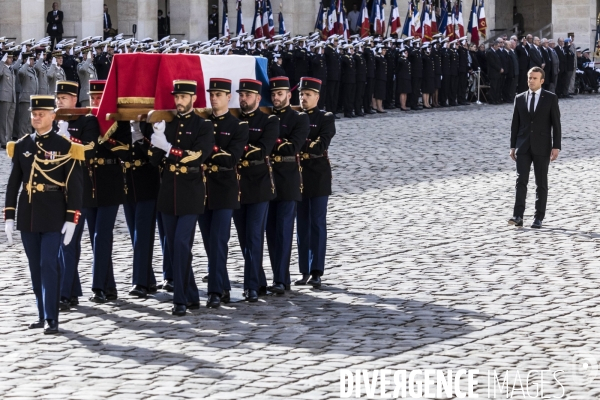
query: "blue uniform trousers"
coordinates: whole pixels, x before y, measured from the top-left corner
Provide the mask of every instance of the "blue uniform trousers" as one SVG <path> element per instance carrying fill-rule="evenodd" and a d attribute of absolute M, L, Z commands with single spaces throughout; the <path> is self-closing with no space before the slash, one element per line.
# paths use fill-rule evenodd
<path fill-rule="evenodd" d="M 252 289 L 258 291 L 260 287 L 267 287 L 266 278 L 263 267 L 263 259 L 264 235 L 269 202 L 263 202 L 254 204 L 243 204 L 240 209 L 233 211 L 233 218 L 236 228 L 241 249 L 245 260 L 244 269 L 244 290 Z"/>
<path fill-rule="evenodd" d="M 81 240 L 85 224 L 86 210 L 82 211 L 72 239 L 67 247 L 61 241 L 59 255 L 59 262 L 61 270 L 61 275 L 60 298 L 69 299 L 83 295 L 78 270 L 78 265 L 80 260 L 81 250 Z"/>
<path fill-rule="evenodd" d="M 163 258 L 162 272 L 163 274 L 163 280 L 173 281 L 173 273 L 171 263 L 171 257 L 168 250 L 167 245 L 167 240 L 165 232 L 163 226 L 162 218 L 162 214 L 157 211 L 156 218 L 158 229 L 159 238 L 162 250 Z"/>
<path fill-rule="evenodd" d="M 231 290 L 227 269 L 228 243 L 230 237 L 231 223 L 233 209 L 210 210 L 205 209 L 204 214 L 199 215 L 198 222 L 208 259 L 208 269 L 209 273 L 208 284 L 208 293 L 215 293 L 221 295 L 224 290 Z"/>
<path fill-rule="evenodd" d="M 133 260 L 132 285 L 140 285 L 146 288 L 157 284 L 152 266 L 152 260 L 156 223 L 156 199 L 136 202 L 126 202 L 123 206 L 128 228 L 132 242 L 133 250 Z"/>
<path fill-rule="evenodd" d="M 195 228 L 198 216 L 194 214 L 178 216 L 164 214 L 161 214 L 164 233 L 165 233 L 170 257 L 170 263 L 172 267 L 174 292 L 173 295 L 173 303 L 183 305 L 190 303 L 199 303 L 199 293 L 191 266 L 192 258 L 192 249 L 195 233 Z"/>
<path fill-rule="evenodd" d="M 58 304 L 59 300 L 60 280 L 60 270 L 58 258 L 62 236 L 60 232 L 37 233 L 25 232 L 21 232 L 22 242 L 28 259 L 33 289 L 36 298 L 39 320 L 58 320 L 59 309 Z"/>
<path fill-rule="evenodd" d="M 273 271 L 273 283 L 289 285 L 291 284 L 289 269 L 294 228 L 294 222 L 296 214 L 296 201 L 270 201 L 269 206 L 267 219 L 266 234 L 267 242 L 271 264 Z"/>
<path fill-rule="evenodd" d="M 326 221 L 328 196 L 322 196 L 320 197 L 308 198 L 298 203 L 297 216 L 297 239 L 300 273 L 304 275 L 317 273 L 319 276 L 323 275 L 325 262 L 327 235 L 327 226 Z"/>
<path fill-rule="evenodd" d="M 92 289 L 99 289 L 105 292 L 109 289 L 116 289 L 112 260 L 113 236 L 113 231 L 119 206 L 118 205 L 86 209 L 86 220 L 92 245 L 93 253 L 93 274 Z"/>

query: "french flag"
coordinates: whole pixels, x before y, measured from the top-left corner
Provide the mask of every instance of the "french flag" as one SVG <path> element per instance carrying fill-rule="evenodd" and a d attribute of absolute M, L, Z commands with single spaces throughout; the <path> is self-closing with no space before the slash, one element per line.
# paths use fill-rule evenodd
<path fill-rule="evenodd" d="M 468 24 L 468 29 L 471 34 L 471 42 L 477 44 L 475 45 L 479 45 L 479 39 L 478 20 L 476 0 L 473 0 L 472 9 L 471 9 L 469 25 Z"/>
<path fill-rule="evenodd" d="M 407 12 L 405 19 L 404 27 L 402 31 L 402 35 L 406 36 L 410 36 L 412 26 L 413 6 L 412 2 L 409 2 Z"/>
<path fill-rule="evenodd" d="M 270 35 L 271 31 L 269 13 L 269 8 L 267 4 L 269 0 L 264 0 L 262 4 L 262 30 L 263 36 L 267 38 L 271 37 Z M 272 16 L 271 19 L 272 21 Z"/>
<path fill-rule="evenodd" d="M 479 8 L 478 23 L 478 27 L 480 36 L 484 39 L 486 39 L 487 35 L 486 30 L 487 30 L 487 26 L 485 13 L 484 6 L 484 0 L 481 0 L 481 3 Z"/>
<path fill-rule="evenodd" d="M 279 30 L 278 34 L 282 35 L 286 33 L 285 24 L 283 14 L 280 10 L 279 17 Z"/>
<path fill-rule="evenodd" d="M 335 27 L 334 29 L 336 34 L 341 35 L 345 34 L 344 33 L 344 16 L 342 4 L 342 0 L 337 0 L 336 10 L 337 18 L 337 19 L 334 25 Z"/>
<path fill-rule="evenodd" d="M 241 0 L 238 0 L 237 5 L 237 18 L 236 35 L 238 36 L 243 33 L 245 33 L 245 29 L 243 23 L 242 9 L 241 4 Z"/>
<path fill-rule="evenodd" d="M 421 21 L 420 14 L 418 8 L 419 7 L 414 7 L 412 21 L 411 32 L 411 36 L 416 37 L 421 37 Z"/>
<path fill-rule="evenodd" d="M 228 12 L 227 1 L 223 0 L 223 8 L 222 29 L 222 36 L 225 36 L 230 37 L 230 33 L 228 16 Z"/>
<path fill-rule="evenodd" d="M 399 38 L 400 37 L 402 33 L 401 28 L 401 22 L 399 17 L 399 13 L 398 9 L 397 0 L 392 0 L 391 5 L 392 9 L 391 9 L 389 26 L 391 30 L 391 34 L 397 34 Z"/>
<path fill-rule="evenodd" d="M 429 12 L 427 6 L 425 6 L 424 13 L 424 18 L 422 30 L 423 30 L 423 41 L 431 41 L 431 35 L 432 37 L 431 28 L 431 22 Z"/>
<path fill-rule="evenodd" d="M 327 24 L 328 36 L 334 35 L 335 33 L 336 15 L 335 10 L 336 12 L 335 5 L 335 0 L 331 0 L 331 3 L 328 12 L 327 20 Z"/>
<path fill-rule="evenodd" d="M 439 33 L 438 29 L 438 25 L 437 23 L 435 10 L 433 7 L 431 11 L 430 9 L 431 28 L 432 34 L 436 34 Z"/>
<path fill-rule="evenodd" d="M 263 27 L 261 13 L 261 4 L 260 0 L 257 0 L 255 4 L 255 13 L 252 30 L 255 38 L 259 38 L 263 37 Z"/>
<path fill-rule="evenodd" d="M 377 35 L 384 35 L 384 24 L 381 13 L 382 9 L 381 5 L 380 0 L 373 0 L 373 8 L 371 17 L 371 21 L 373 24 L 374 33 Z"/>
<path fill-rule="evenodd" d="M 370 24 L 367 6 L 366 4 L 366 0 L 362 0 L 361 11 L 361 23 L 360 34 L 361 38 L 363 38 L 369 36 L 370 32 Z"/>
<path fill-rule="evenodd" d="M 462 3 L 458 4 L 457 5 L 457 13 L 455 33 L 456 35 L 455 39 L 462 38 L 465 34 L 465 30 L 463 18 L 462 7 Z"/>

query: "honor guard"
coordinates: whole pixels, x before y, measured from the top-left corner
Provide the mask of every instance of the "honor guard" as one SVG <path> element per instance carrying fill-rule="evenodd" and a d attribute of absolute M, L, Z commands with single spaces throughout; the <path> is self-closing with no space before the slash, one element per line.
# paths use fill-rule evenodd
<path fill-rule="evenodd" d="M 77 164 L 84 159 L 82 146 L 71 142 L 58 135 L 52 128 L 54 117 L 55 100 L 53 96 L 32 95 L 30 100 L 31 110 L 31 124 L 35 131 L 16 142 L 8 142 L 7 152 L 12 161 L 12 167 L 7 187 L 4 213 L 5 217 L 5 229 L 11 245 L 16 211 L 18 207 L 17 229 L 21 231 L 22 242 L 27 256 L 38 310 L 38 319 L 29 325 L 29 329 L 44 328 L 44 334 L 58 334 L 59 315 L 59 267 L 57 260 L 61 243 L 67 246 L 72 239 L 76 226 L 83 223 L 80 219 L 82 192 L 82 171 Z"/>
<path fill-rule="evenodd" d="M 89 82 L 92 80 L 98 80 L 97 74 L 93 62 L 93 56 L 92 51 L 88 50 L 84 55 L 83 62 L 77 65 L 77 72 L 79 77 L 79 81 L 81 89 L 79 95 L 79 101 L 82 107 L 90 107 L 89 90 Z"/>
<path fill-rule="evenodd" d="M 96 54 L 93 61 L 94 67 L 95 67 L 98 79 L 102 80 L 106 80 L 112 64 L 112 60 L 114 53 L 113 47 L 106 44 L 104 50 L 100 42 L 95 48 Z"/>
<path fill-rule="evenodd" d="M 363 105 L 367 78 L 367 66 L 362 49 L 362 43 L 359 42 L 356 47 L 356 52 L 352 55 L 356 69 L 356 88 L 354 104 L 354 112 L 355 116 L 364 117 L 365 115 L 362 109 Z M 321 84 L 321 89 L 319 92 L 319 103 L 321 100 L 320 94 L 325 92 Z"/>
<path fill-rule="evenodd" d="M 364 114 L 375 114 L 376 112 L 372 107 L 373 97 L 375 82 L 375 71 L 376 67 L 375 60 L 375 54 L 372 48 L 372 39 L 367 37 L 364 52 L 364 57 L 365 59 L 367 72 L 366 73 L 366 83 L 363 104 Z M 323 89 L 321 94 L 325 95 L 325 91 Z"/>
<path fill-rule="evenodd" d="M 324 42 L 319 43 L 313 47 L 314 54 L 310 58 L 310 76 L 320 80 L 323 82 L 322 91 L 324 95 L 320 98 L 319 105 L 319 109 L 325 109 L 326 103 L 326 97 L 327 67 L 325 57 L 323 53 L 324 49 Z"/>
<path fill-rule="evenodd" d="M 422 53 L 419 44 L 420 39 L 418 38 L 412 41 L 412 47 L 409 53 L 409 59 L 411 63 L 411 79 L 412 87 L 411 94 L 409 97 L 410 106 L 412 110 L 417 111 L 421 109 L 419 106 L 418 102 L 421 92 L 423 73 L 423 68 Z"/>
<path fill-rule="evenodd" d="M 279 136 L 279 119 L 274 115 L 267 115 L 258 108 L 261 100 L 262 82 L 251 79 L 241 79 L 239 86 L 239 94 L 241 113 L 240 120 L 248 122 L 249 134 L 249 139 L 238 167 L 240 177 L 241 205 L 239 209 L 234 210 L 233 217 L 237 232 L 240 245 L 244 259 L 244 295 L 246 300 L 250 302 L 257 302 L 259 293 L 266 294 L 266 288 L 267 284 L 262 262 L 263 258 L 264 238 L 269 201 L 275 199 L 275 188 L 269 156 Z"/>
<path fill-rule="evenodd" d="M 48 70 L 46 75 L 48 82 L 49 92 L 54 93 L 56 89 L 56 85 L 58 81 L 62 81 L 66 80 L 66 76 L 65 72 L 62 67 L 63 61 L 63 56 L 62 51 L 54 51 L 52 54 L 52 59 L 51 64 Z"/>
<path fill-rule="evenodd" d="M 296 281 L 294 285 L 311 285 L 316 288 L 320 287 L 325 264 L 327 233 L 326 219 L 328 198 L 332 191 L 332 173 L 328 155 L 328 149 L 331 141 L 336 132 L 335 119 L 332 113 L 319 110 L 317 106 L 320 94 L 321 82 L 313 78 L 303 78 L 300 84 L 302 107 L 308 116 L 310 123 L 310 132 L 300 152 L 302 179 L 303 184 L 302 201 L 298 201 L 297 218 L 297 237 L 299 265 L 302 278 Z"/>
<path fill-rule="evenodd" d="M 36 61 L 34 65 L 34 70 L 36 71 L 38 84 L 37 94 L 45 95 L 54 93 L 54 88 L 51 90 L 49 90 L 47 76 L 48 67 L 45 62 L 45 50 L 41 50 L 36 57 Z"/>
<path fill-rule="evenodd" d="M 234 209 L 240 209 L 240 188 L 236 166 L 241 157 L 248 142 L 248 123 L 235 118 L 229 111 L 229 102 L 231 98 L 231 80 L 219 78 L 211 78 L 208 90 L 212 109 L 210 119 L 214 127 L 215 144 L 212 153 L 206 160 L 204 166 L 207 184 L 207 207 L 203 214 L 199 216 L 198 221 L 208 259 L 208 298 L 206 306 L 210 308 L 218 308 L 222 302 L 229 303 L 231 287 L 227 271 L 228 243 L 230 236 L 232 214 Z"/>
<path fill-rule="evenodd" d="M 171 122 L 162 121 L 153 125 L 154 134 L 150 137 L 152 146 L 148 154 L 153 165 L 162 165 L 162 172 L 157 207 L 161 216 L 173 273 L 173 283 L 174 289 L 172 315 L 185 316 L 188 305 L 192 308 L 199 308 L 199 295 L 192 268 L 192 248 L 198 216 L 205 211 L 205 199 L 206 193 L 202 170 L 202 164 L 212 152 L 215 141 L 212 121 L 200 117 L 194 112 L 193 105 L 196 100 L 197 82 L 189 80 L 175 80 L 172 93 L 177 110 L 177 114 Z"/>
<path fill-rule="evenodd" d="M 14 118 L 17 99 L 14 75 L 13 58 L 13 53 L 7 52 L 2 56 L 2 60 L 0 63 L 0 143 L 2 148 L 6 148 L 7 143 L 9 142 L 12 136 Z"/>
<path fill-rule="evenodd" d="M 30 97 L 37 94 L 38 83 L 37 82 L 37 75 L 34 68 L 34 59 L 31 53 L 22 53 L 23 60 L 23 64 L 20 68 L 18 74 L 21 90 L 19 98 L 19 103 L 17 111 L 19 115 L 18 138 L 32 133 L 30 114 L 29 108 L 30 102 Z"/>
<path fill-rule="evenodd" d="M 350 44 L 344 45 L 345 54 L 341 56 L 341 62 L 342 92 L 344 113 L 344 117 L 353 118 L 354 116 L 353 112 L 356 90 L 356 66 L 353 57 L 354 47 Z"/>
<path fill-rule="evenodd" d="M 327 68 L 327 91 L 326 110 L 335 114 L 337 111 L 340 86 L 341 62 L 340 55 L 337 51 L 338 41 L 339 37 L 337 35 L 333 35 L 329 38 L 330 42 L 325 48 L 325 56 Z"/>
<path fill-rule="evenodd" d="M 274 114 L 279 117 L 279 136 L 272 151 L 271 158 L 277 197 L 269 203 L 266 232 L 267 242 L 271 264 L 273 271 L 273 285 L 267 289 L 277 294 L 284 294 L 291 282 L 289 271 L 292 244 L 297 202 L 302 200 L 302 178 L 299 163 L 299 153 L 309 133 L 309 120 L 307 115 L 293 110 L 290 105 L 290 84 L 287 77 L 275 77 L 270 80 L 271 97 Z"/>

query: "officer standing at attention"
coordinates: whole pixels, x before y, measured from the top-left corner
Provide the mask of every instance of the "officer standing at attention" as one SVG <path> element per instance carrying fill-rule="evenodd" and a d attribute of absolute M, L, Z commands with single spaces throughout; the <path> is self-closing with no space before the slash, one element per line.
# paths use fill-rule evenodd
<path fill-rule="evenodd" d="M 365 115 L 362 108 L 363 107 L 365 90 L 367 83 L 367 64 L 362 51 L 362 43 L 359 42 L 356 47 L 356 52 L 352 55 L 356 69 L 356 87 L 354 103 L 354 115 L 358 117 L 364 117 Z M 321 84 L 321 90 L 319 90 L 319 102 L 322 102 L 320 94 L 322 90 L 325 93 Z"/>
<path fill-rule="evenodd" d="M 93 57 L 92 53 L 89 49 L 84 57 L 83 62 L 77 65 L 77 70 L 81 89 L 79 96 L 79 101 L 82 107 L 90 107 L 89 90 L 89 81 L 98 79 L 96 71 L 93 62 Z"/>
<path fill-rule="evenodd" d="M 342 84 L 342 93 L 343 99 L 344 117 L 349 118 L 353 118 L 354 116 L 353 112 L 356 92 L 356 66 L 354 62 L 353 55 L 354 47 L 350 44 L 344 45 L 345 54 L 341 56 Z"/>
<path fill-rule="evenodd" d="M 208 90 L 213 113 L 209 117 L 214 127 L 215 144 L 212 152 L 205 162 L 205 169 L 207 184 L 207 209 L 199 216 L 198 221 L 208 259 L 208 299 L 206 304 L 207 308 L 218 308 L 223 303 L 229 303 L 231 288 L 227 270 L 228 242 L 230 237 L 231 221 L 234 209 L 240 209 L 240 189 L 236 166 L 242 155 L 248 140 L 248 123 L 235 118 L 229 111 L 229 102 L 231 98 L 231 80 L 220 78 L 211 78 Z"/>
<path fill-rule="evenodd" d="M 45 62 L 45 51 L 41 50 L 37 55 L 37 59 L 34 65 L 34 70 L 36 71 L 38 84 L 37 94 L 41 94 L 45 95 L 50 94 L 54 92 L 54 87 L 50 92 L 48 85 L 47 75 L 48 67 Z"/>
<path fill-rule="evenodd" d="M 2 148 L 6 148 L 7 143 L 9 142 L 12 136 L 14 118 L 15 114 L 15 109 L 17 100 L 15 82 L 13 70 L 13 54 L 8 52 L 4 54 L 0 63 L 0 143 Z"/>
<path fill-rule="evenodd" d="M 266 294 L 266 288 L 267 284 L 262 262 L 263 258 L 264 238 L 269 201 L 275 199 L 275 189 L 269 155 L 274 146 L 279 135 L 279 119 L 274 115 L 267 115 L 259 109 L 261 98 L 262 83 L 258 80 L 248 79 L 241 79 L 239 86 L 239 93 L 241 113 L 240 120 L 248 122 L 249 134 L 249 139 L 243 155 L 238 167 L 240 177 L 241 205 L 239 209 L 234 210 L 233 217 L 245 262 L 244 269 L 244 298 L 250 302 L 257 302 L 259 293 Z"/>
<path fill-rule="evenodd" d="M 272 151 L 273 171 L 277 197 L 269 203 L 266 232 L 267 242 L 271 264 L 273 271 L 273 285 L 267 289 L 276 294 L 284 294 L 291 283 L 289 269 L 297 202 L 302 200 L 302 179 L 299 164 L 299 153 L 309 133 L 309 120 L 307 115 L 293 110 L 290 105 L 290 84 L 287 77 L 275 77 L 270 80 L 271 96 L 274 114 L 279 117 L 279 136 Z"/>
<path fill-rule="evenodd" d="M 206 120 L 194 113 L 193 105 L 196 100 L 197 82 L 189 80 L 175 80 L 173 94 L 177 112 L 175 118 L 169 123 L 162 121 L 153 125 L 154 133 L 151 138 L 150 158 L 153 165 L 158 166 L 160 163 L 163 167 L 157 207 L 161 215 L 172 267 L 174 289 L 172 315 L 182 316 L 186 314 L 188 304 L 195 308 L 199 306 L 199 295 L 191 266 L 192 260 L 192 249 L 198 215 L 204 212 L 205 188 L 201 166 L 211 153 L 215 142 L 213 126 L 210 120 Z"/>
<path fill-rule="evenodd" d="M 335 125 L 335 119 L 332 113 L 319 110 L 317 106 L 320 94 L 321 82 L 313 78 L 303 78 L 300 83 L 302 107 L 305 111 L 310 121 L 310 132 L 300 152 L 302 178 L 303 184 L 302 201 L 298 202 L 297 217 L 297 240 L 300 271 L 302 279 L 295 281 L 295 285 L 311 285 L 316 288 L 321 287 L 321 280 L 324 270 L 327 236 L 326 216 L 328 198 L 332 191 L 332 173 L 327 151 L 331 141 L 336 132 Z"/>
<path fill-rule="evenodd" d="M 48 81 L 48 88 L 50 93 L 54 93 L 56 89 L 56 85 L 58 81 L 62 81 L 66 80 L 66 76 L 65 72 L 62 67 L 63 61 L 63 56 L 62 51 L 59 50 L 52 52 L 52 59 L 51 64 L 46 74 L 46 77 Z"/>
<path fill-rule="evenodd" d="M 57 334 L 59 323 L 58 317 L 59 283 L 60 272 L 57 261 L 60 244 L 69 245 L 79 221 L 82 196 L 82 171 L 77 164 L 84 159 L 82 146 L 73 143 L 59 136 L 53 129 L 55 101 L 53 96 L 46 96 L 33 95 L 30 100 L 31 110 L 31 124 L 35 131 L 16 142 L 8 143 L 7 152 L 12 161 L 12 167 L 7 186 L 4 212 L 5 218 L 5 229 L 10 245 L 12 240 L 18 193 L 22 187 L 18 202 L 18 220 L 17 229 L 21 231 L 22 242 L 27 256 L 38 309 L 38 319 L 29 325 L 29 329 L 44 328 L 44 334 Z"/>
<path fill-rule="evenodd" d="M 18 138 L 32 133 L 29 107 L 30 103 L 30 97 L 37 94 L 38 86 L 37 79 L 37 75 L 34 68 L 34 59 L 31 53 L 22 54 L 23 60 L 23 64 L 20 68 L 18 74 L 21 90 L 19 97 L 18 114 L 19 114 L 18 119 L 19 123 L 18 130 Z"/>
<path fill-rule="evenodd" d="M 326 110 L 335 114 L 337 111 L 340 86 L 341 64 L 340 55 L 337 50 L 339 36 L 333 34 L 329 39 L 330 43 L 325 47 L 325 56 L 327 68 L 327 91 Z"/>

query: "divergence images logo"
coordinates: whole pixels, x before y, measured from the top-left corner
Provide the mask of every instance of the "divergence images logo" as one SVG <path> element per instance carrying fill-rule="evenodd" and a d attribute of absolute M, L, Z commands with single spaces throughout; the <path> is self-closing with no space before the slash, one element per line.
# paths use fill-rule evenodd
<path fill-rule="evenodd" d="M 599 373 L 599 369 L 598 364 L 596 360 L 593 356 L 587 355 L 583 355 L 579 354 L 572 357 L 571 368 L 571 372 L 574 383 L 581 386 L 589 386 L 597 377 Z"/>

